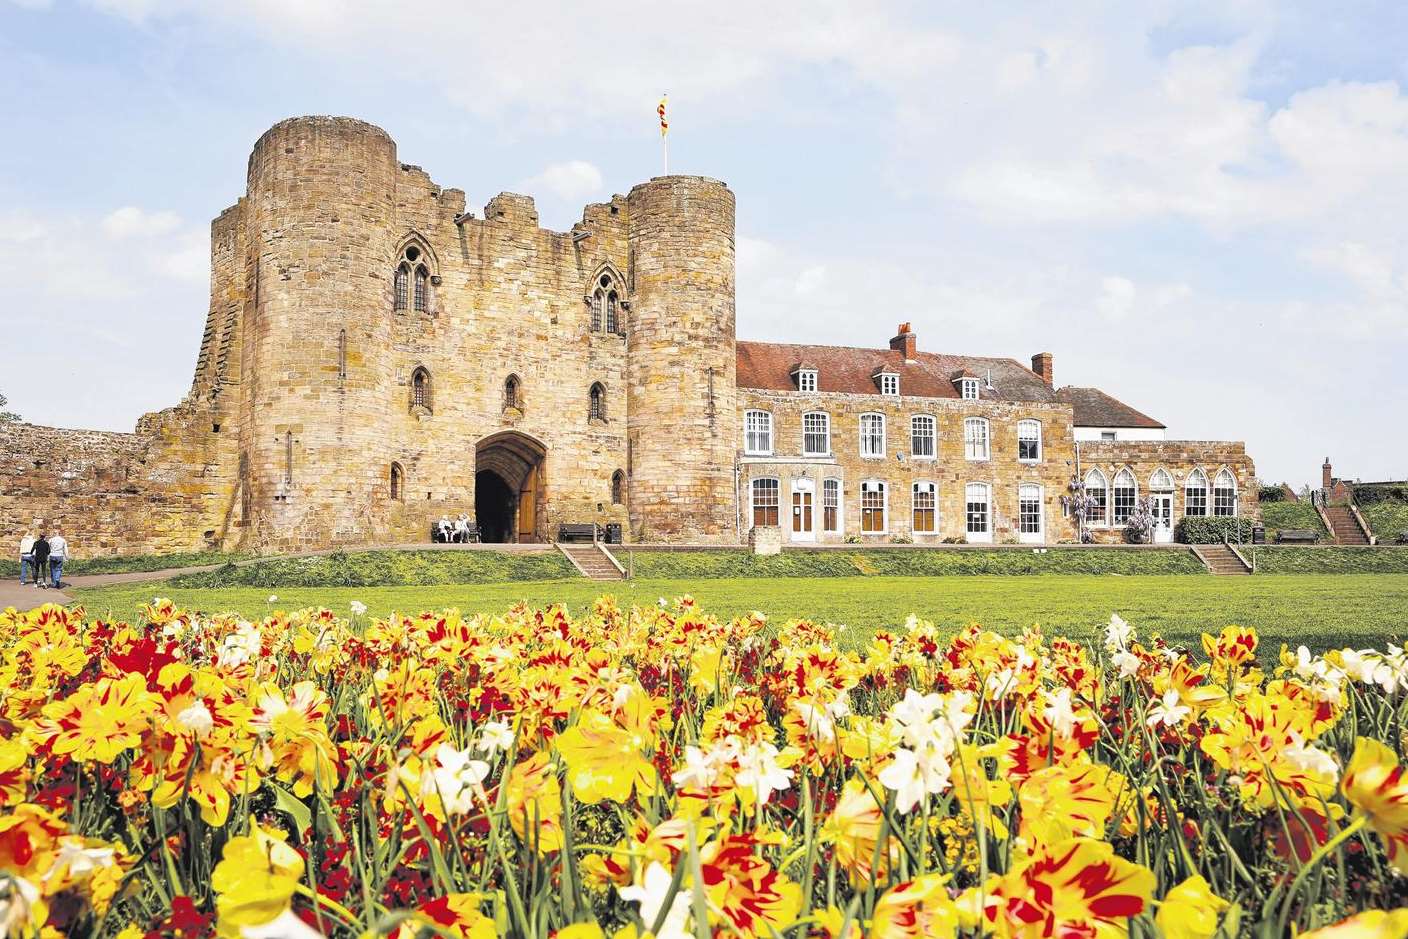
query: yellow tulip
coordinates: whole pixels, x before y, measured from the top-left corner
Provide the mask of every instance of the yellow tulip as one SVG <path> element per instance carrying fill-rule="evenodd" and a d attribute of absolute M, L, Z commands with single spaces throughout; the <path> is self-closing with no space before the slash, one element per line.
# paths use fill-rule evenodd
<path fill-rule="evenodd" d="M 1220 914 L 1229 907 L 1229 902 L 1213 894 L 1204 877 L 1195 874 L 1167 892 L 1156 916 L 1156 923 L 1165 939 L 1210 939 L 1218 930 Z"/>
<path fill-rule="evenodd" d="M 1300 939 L 1408 939 L 1408 908 L 1401 908 L 1393 911 L 1371 910 L 1348 918 L 1336 924 L 1301 934 Z"/>
<path fill-rule="evenodd" d="M 1342 777 L 1341 789 L 1345 797 L 1383 840 L 1390 864 L 1396 869 L 1408 869 L 1408 782 L 1394 752 L 1381 742 L 1369 738 L 1359 737 L 1352 758 Z"/>

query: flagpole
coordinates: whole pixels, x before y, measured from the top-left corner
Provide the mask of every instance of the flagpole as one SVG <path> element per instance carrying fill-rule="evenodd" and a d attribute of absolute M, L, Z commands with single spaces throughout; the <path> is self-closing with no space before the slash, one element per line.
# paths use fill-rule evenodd
<path fill-rule="evenodd" d="M 662 146 L 663 174 L 669 176 L 668 151 L 668 123 L 666 113 L 668 94 L 662 94 L 657 110 L 659 118 Z"/>

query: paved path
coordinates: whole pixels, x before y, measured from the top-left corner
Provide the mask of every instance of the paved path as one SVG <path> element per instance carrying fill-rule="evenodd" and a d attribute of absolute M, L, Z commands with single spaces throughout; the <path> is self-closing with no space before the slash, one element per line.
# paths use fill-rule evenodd
<path fill-rule="evenodd" d="M 19 585 L 18 580 L 7 577 L 0 583 L 0 611 L 12 606 L 22 611 L 50 603 L 68 604 L 73 602 L 73 598 L 59 590 L 49 589 L 41 589 L 33 584 Z"/>

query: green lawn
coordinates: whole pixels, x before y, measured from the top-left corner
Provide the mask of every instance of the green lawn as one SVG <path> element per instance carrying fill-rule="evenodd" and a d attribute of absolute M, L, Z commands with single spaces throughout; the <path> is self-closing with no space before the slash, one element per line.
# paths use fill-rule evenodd
<path fill-rule="evenodd" d="M 789 579 L 640 580 L 621 584 L 596 584 L 579 579 L 468 586 L 364 587 L 181 589 L 165 583 L 90 588 L 73 591 L 93 614 L 130 617 L 155 595 L 169 596 L 181 606 L 208 611 L 232 610 L 254 618 L 272 609 L 325 605 L 345 615 L 352 600 L 365 602 L 373 615 L 455 606 L 465 611 L 498 611 L 521 599 L 540 606 L 559 600 L 579 610 L 599 594 L 614 593 L 622 603 L 647 604 L 689 592 L 709 611 L 725 617 L 759 608 L 777 623 L 796 616 L 847 624 L 846 643 L 857 643 L 876 628 L 899 628 L 910 611 L 952 629 L 974 620 L 1007 633 L 1038 622 L 1050 633 L 1090 638 L 1117 611 L 1145 634 L 1156 631 L 1179 643 L 1196 643 L 1199 633 L 1233 623 L 1255 627 L 1263 638 L 1262 653 L 1274 655 L 1281 642 L 1320 649 L 1345 645 L 1380 645 L 1408 631 L 1408 574 L 1344 574 L 1340 575 L 1263 575 L 1241 578 L 1174 576 L 1051 576 L 1019 578 L 1006 576 L 797 578 Z"/>
<path fill-rule="evenodd" d="M 1361 513 L 1380 543 L 1391 544 L 1395 542 L 1399 534 L 1408 531 L 1408 504 L 1386 500 L 1359 507 Z"/>
<path fill-rule="evenodd" d="M 1285 529 L 1298 529 L 1315 531 L 1320 535 L 1322 540 L 1328 540 L 1326 529 L 1315 507 L 1308 500 L 1295 502 L 1263 502 L 1260 506 L 1263 522 L 1266 527 L 1268 541 L 1274 541 L 1276 532 Z"/>

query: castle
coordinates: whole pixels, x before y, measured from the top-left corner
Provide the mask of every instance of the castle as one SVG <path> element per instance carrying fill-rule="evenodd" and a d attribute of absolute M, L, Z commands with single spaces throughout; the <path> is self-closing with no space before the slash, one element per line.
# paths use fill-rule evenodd
<path fill-rule="evenodd" d="M 569 232 L 543 230 L 530 197 L 501 193 L 477 216 L 466 211 L 463 191 L 439 187 L 421 168 L 399 162 L 395 141 L 376 126 L 348 118 L 306 117 L 281 121 L 258 139 L 248 162 L 247 193 L 212 222 L 210 306 L 190 392 L 177 407 L 144 416 L 131 434 L 0 424 L 0 516 L 11 529 L 56 519 L 84 553 L 236 548 L 264 551 L 425 541 L 434 518 L 469 513 L 489 541 L 551 541 L 560 523 L 618 523 L 631 541 L 740 543 L 753 527 L 778 528 L 792 542 L 976 541 L 1052 543 L 1079 537 L 1063 498 L 1077 479 L 1097 501 L 1086 525 L 1101 540 L 1118 540 L 1137 501 L 1152 496 L 1161 541 L 1182 514 L 1256 514 L 1255 470 L 1241 443 L 1167 441 L 1160 423 L 1092 388 L 1056 387 L 1050 353 L 1017 361 L 929 353 L 907 325 L 876 349 L 738 342 L 735 337 L 734 195 L 719 181 L 691 176 L 658 177 L 586 210 Z"/>

